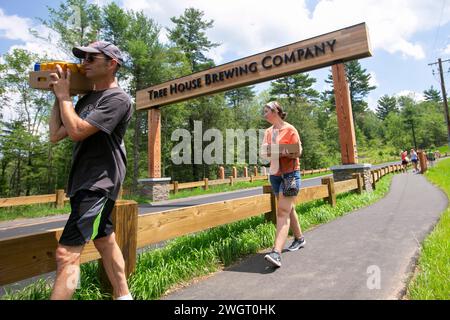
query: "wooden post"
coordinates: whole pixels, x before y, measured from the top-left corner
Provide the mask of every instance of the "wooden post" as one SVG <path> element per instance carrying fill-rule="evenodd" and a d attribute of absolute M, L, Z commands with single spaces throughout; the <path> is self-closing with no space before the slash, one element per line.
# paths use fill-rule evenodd
<path fill-rule="evenodd" d="M 233 178 L 237 178 L 237 169 L 238 168 L 234 167 L 233 166 L 232 171 Z"/>
<path fill-rule="evenodd" d="M 421 151 L 419 151 L 417 152 L 419 161 L 420 169 L 420 173 L 422 174 L 426 172 L 427 170 L 427 160 L 425 152 Z"/>
<path fill-rule="evenodd" d="M 346 75 L 344 63 L 338 63 L 332 66 L 332 72 L 336 105 L 336 111 L 339 130 L 339 138 L 341 150 L 341 158 L 342 164 L 358 164 L 357 156 L 355 132 L 354 127 L 350 93 Z"/>
<path fill-rule="evenodd" d="M 56 202 L 55 204 L 56 208 L 63 208 L 64 206 L 65 193 L 63 189 L 57 189 L 56 192 Z"/>
<path fill-rule="evenodd" d="M 234 184 L 234 180 L 233 176 L 231 176 L 229 177 L 230 181 L 230 186 L 233 186 Z"/>
<path fill-rule="evenodd" d="M 251 175 L 250 180 L 251 183 L 253 183 L 254 179 L 254 177 L 255 176 Z"/>
<path fill-rule="evenodd" d="M 254 175 L 255 177 L 258 176 L 258 170 L 257 166 L 254 166 Z"/>
<path fill-rule="evenodd" d="M 372 178 L 372 187 L 374 191 L 376 188 L 376 170 L 372 170 L 371 172 Z"/>
<path fill-rule="evenodd" d="M 333 207 L 337 206 L 336 205 L 336 195 L 334 185 L 334 178 L 332 177 L 324 177 L 326 178 L 322 178 L 322 185 L 327 185 L 328 187 L 328 192 L 329 196 L 325 199 L 327 199 L 326 201 Z"/>
<path fill-rule="evenodd" d="M 364 185 L 361 173 L 354 173 L 353 175 L 354 177 L 357 181 L 358 188 L 357 191 L 358 194 L 362 194 L 364 187 Z"/>
<path fill-rule="evenodd" d="M 225 179 L 225 171 L 223 166 L 220 166 L 219 169 L 219 179 Z"/>
<path fill-rule="evenodd" d="M 174 184 L 174 194 L 178 193 L 178 181 L 174 181 L 173 186 Z"/>
<path fill-rule="evenodd" d="M 261 175 L 266 176 L 267 175 L 267 171 L 266 167 L 262 167 L 263 171 L 263 174 Z"/>
<path fill-rule="evenodd" d="M 112 217 L 114 228 L 116 242 L 121 250 L 125 263 L 125 275 L 127 279 L 130 274 L 134 272 L 136 267 L 137 245 L 138 215 L 138 207 L 136 201 L 125 201 L 115 204 L 112 214 Z M 112 293 L 112 288 L 103 265 L 102 259 L 98 260 L 99 266 L 99 275 L 102 289 L 106 292 Z"/>
<path fill-rule="evenodd" d="M 208 190 L 208 178 L 204 178 L 204 190 Z"/>
<path fill-rule="evenodd" d="M 248 176 L 248 168 L 246 167 L 244 167 L 244 177 L 247 178 Z"/>
<path fill-rule="evenodd" d="M 265 219 L 266 221 L 270 221 L 274 224 L 276 225 L 277 218 L 278 202 L 277 198 L 273 192 L 272 193 L 272 189 L 271 185 L 267 185 L 263 186 L 263 193 L 266 194 L 270 194 L 271 196 L 271 212 L 265 213 Z"/>
<path fill-rule="evenodd" d="M 148 111 L 148 173 L 150 178 L 161 178 L 161 112 L 159 108 L 153 108 Z"/>

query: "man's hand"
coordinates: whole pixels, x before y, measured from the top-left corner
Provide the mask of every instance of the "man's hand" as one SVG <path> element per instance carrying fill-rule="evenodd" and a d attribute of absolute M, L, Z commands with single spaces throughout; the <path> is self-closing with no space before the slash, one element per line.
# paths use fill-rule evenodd
<path fill-rule="evenodd" d="M 51 81 L 49 86 L 52 87 L 55 95 L 59 101 L 71 100 L 70 93 L 70 80 L 71 76 L 70 69 L 67 69 L 67 73 L 58 65 L 56 65 L 57 73 L 51 73 L 50 76 Z"/>

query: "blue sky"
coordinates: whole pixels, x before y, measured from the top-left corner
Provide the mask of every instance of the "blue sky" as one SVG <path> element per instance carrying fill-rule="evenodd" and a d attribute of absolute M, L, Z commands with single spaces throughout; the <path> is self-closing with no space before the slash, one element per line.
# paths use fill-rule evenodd
<path fill-rule="evenodd" d="M 368 98 L 369 106 L 374 110 L 378 98 L 385 94 L 391 95 L 415 91 L 417 99 L 423 91 L 432 85 L 440 90 L 439 78 L 431 73 L 433 69 L 428 63 L 435 62 L 439 56 L 444 60 L 450 59 L 450 0 L 285 0 L 278 2 L 263 0 L 115 0 L 121 7 L 134 10 L 141 10 L 163 27 L 171 27 L 170 17 L 181 15 L 186 7 L 192 7 L 202 10 L 205 14 L 205 19 L 214 19 L 214 28 L 208 31 L 208 36 L 212 41 L 222 43 L 209 54 L 219 65 L 267 50 L 362 22 L 367 22 L 373 49 L 373 57 L 360 60 L 361 64 L 373 77 L 373 83 L 378 87 Z M 36 28 L 44 33 L 48 32 L 36 18 L 46 18 L 48 13 L 47 6 L 57 7 L 61 0 L 35 0 L 31 1 L 17 0 L 0 0 L 0 56 L 16 46 L 39 52 L 45 50 L 54 51 L 45 44 L 39 42 L 26 32 L 29 27 Z M 326 87 L 324 81 L 330 70 L 326 68 L 309 73 L 318 80 L 315 88 L 320 91 Z M 90 1 L 101 5 L 112 1 L 110 0 Z M 446 76 L 447 88 L 450 80 L 447 72 Z M 450 62 L 443 65 L 448 71 Z M 262 88 L 267 87 L 267 83 L 257 87 Z M 160 37 L 164 41 L 164 31 Z"/>

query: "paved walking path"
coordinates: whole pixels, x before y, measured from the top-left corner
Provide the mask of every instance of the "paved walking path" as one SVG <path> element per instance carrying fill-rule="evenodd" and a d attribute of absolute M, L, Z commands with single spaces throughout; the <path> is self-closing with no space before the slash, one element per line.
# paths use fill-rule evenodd
<path fill-rule="evenodd" d="M 447 196 L 419 174 L 408 173 L 394 175 L 391 188 L 387 196 L 373 205 L 356 211 L 305 233 L 307 243 L 305 247 L 296 252 L 285 252 L 282 256 L 282 267 L 278 269 L 271 268 L 264 259 L 264 253 L 255 254 L 235 265 L 208 278 L 168 295 L 163 299 L 221 299 L 346 299 L 398 299 L 403 295 L 406 282 L 412 273 L 420 248 L 420 244 L 431 231 L 448 204 Z"/>

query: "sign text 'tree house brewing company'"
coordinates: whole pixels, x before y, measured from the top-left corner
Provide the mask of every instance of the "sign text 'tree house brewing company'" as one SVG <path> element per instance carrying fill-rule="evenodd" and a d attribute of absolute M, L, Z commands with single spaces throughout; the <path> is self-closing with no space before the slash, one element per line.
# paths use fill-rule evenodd
<path fill-rule="evenodd" d="M 337 62 L 342 62 L 371 56 L 371 52 L 366 23 L 357 25 L 305 40 L 219 66 L 176 79 L 138 91 L 136 97 L 137 109 L 145 109 L 157 106 L 161 106 L 201 96 L 273 79 L 304 71 L 312 70 L 331 65 Z"/>

